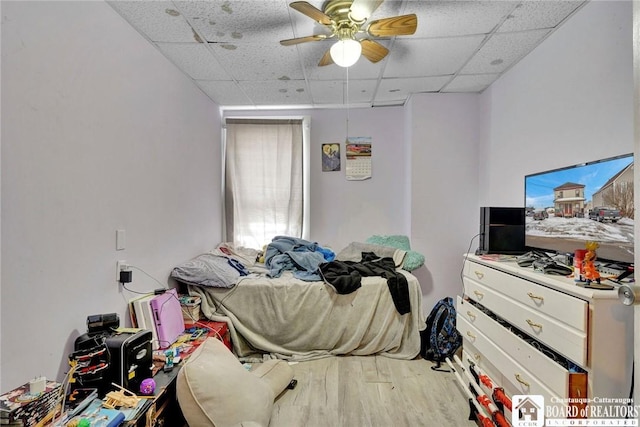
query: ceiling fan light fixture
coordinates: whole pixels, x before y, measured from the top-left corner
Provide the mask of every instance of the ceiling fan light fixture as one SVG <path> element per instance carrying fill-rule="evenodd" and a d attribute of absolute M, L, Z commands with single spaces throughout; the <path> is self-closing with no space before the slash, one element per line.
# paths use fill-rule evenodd
<path fill-rule="evenodd" d="M 343 39 L 338 41 L 330 47 L 330 52 L 331 58 L 335 64 L 341 67 L 349 67 L 355 64 L 358 60 L 362 51 L 361 43 L 353 39 Z"/>

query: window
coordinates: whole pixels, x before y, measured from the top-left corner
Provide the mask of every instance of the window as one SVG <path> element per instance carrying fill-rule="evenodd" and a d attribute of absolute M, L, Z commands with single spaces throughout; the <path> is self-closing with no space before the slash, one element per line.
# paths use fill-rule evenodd
<path fill-rule="evenodd" d="M 307 238 L 308 222 L 308 118 L 284 119 L 268 119 L 264 118 L 238 119 L 227 118 L 226 123 L 224 165 L 225 236 L 227 240 L 237 245 L 259 249 L 279 235 Z"/>

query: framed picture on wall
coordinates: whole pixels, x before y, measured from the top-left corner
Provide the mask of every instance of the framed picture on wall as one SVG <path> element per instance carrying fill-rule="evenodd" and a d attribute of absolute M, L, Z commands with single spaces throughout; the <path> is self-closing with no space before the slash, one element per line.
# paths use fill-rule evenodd
<path fill-rule="evenodd" d="M 341 171 L 340 154 L 340 144 L 336 143 L 322 143 L 322 171 Z"/>

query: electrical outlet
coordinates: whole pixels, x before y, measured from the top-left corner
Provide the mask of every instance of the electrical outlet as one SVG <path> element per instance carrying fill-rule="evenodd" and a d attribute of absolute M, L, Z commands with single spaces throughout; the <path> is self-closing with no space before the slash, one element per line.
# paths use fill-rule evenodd
<path fill-rule="evenodd" d="M 127 267 L 127 262 L 124 260 L 118 260 L 117 263 L 117 273 L 116 280 L 119 284 L 120 280 L 120 272 L 126 269 Z"/>

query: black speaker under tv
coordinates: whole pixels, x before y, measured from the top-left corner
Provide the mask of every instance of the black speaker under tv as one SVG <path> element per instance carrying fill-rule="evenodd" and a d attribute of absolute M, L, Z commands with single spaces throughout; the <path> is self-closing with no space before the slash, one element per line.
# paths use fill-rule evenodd
<path fill-rule="evenodd" d="M 480 228 L 478 254 L 503 254 L 516 255 L 525 253 L 525 209 L 518 207 L 480 207 Z"/>

